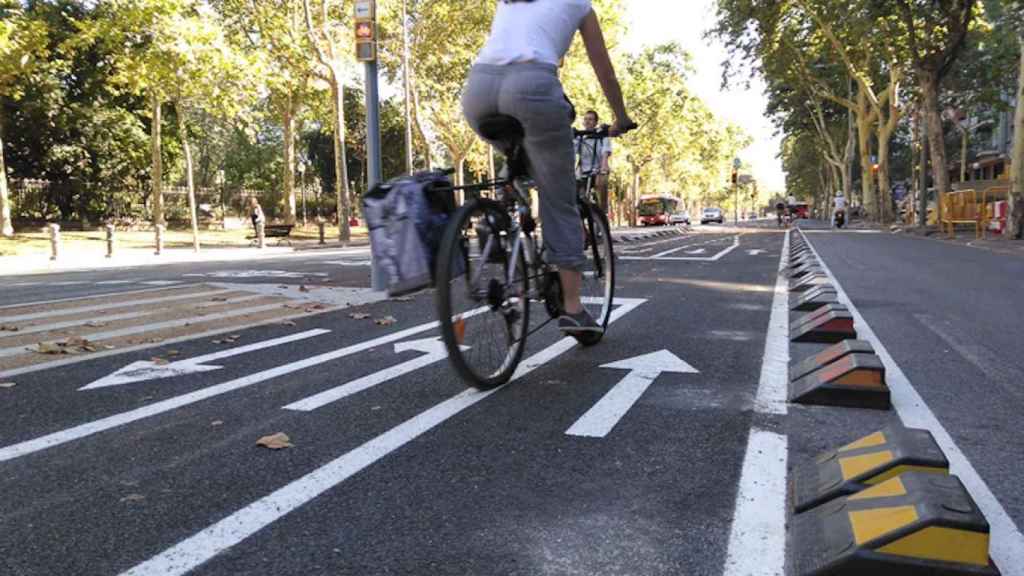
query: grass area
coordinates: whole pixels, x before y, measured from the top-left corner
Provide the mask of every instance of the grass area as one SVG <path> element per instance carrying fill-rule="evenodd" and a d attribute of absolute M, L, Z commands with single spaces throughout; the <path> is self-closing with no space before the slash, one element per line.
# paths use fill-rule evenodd
<path fill-rule="evenodd" d="M 33 256 L 48 257 L 50 249 L 49 231 L 37 230 L 17 232 L 13 238 L 0 238 L 0 256 Z M 106 234 L 105 230 L 89 231 L 62 231 L 62 257 L 77 254 L 106 254 Z M 234 230 L 200 230 L 200 242 L 203 247 L 214 248 L 249 247 L 252 241 L 247 238 L 254 235 L 251 227 Z M 117 249 L 148 249 L 155 247 L 155 233 L 151 231 L 118 231 L 115 236 Z M 164 244 L 166 249 L 192 248 L 192 235 L 190 229 L 172 229 L 164 233 Z M 317 241 L 319 237 L 318 227 L 312 224 L 305 227 L 299 225 L 293 229 L 289 241 Z M 354 227 L 351 232 L 354 239 L 365 238 L 367 234 L 366 228 Z M 328 242 L 337 239 L 337 229 L 328 227 L 326 233 Z M 278 239 L 268 238 L 268 245 L 275 246 Z"/>

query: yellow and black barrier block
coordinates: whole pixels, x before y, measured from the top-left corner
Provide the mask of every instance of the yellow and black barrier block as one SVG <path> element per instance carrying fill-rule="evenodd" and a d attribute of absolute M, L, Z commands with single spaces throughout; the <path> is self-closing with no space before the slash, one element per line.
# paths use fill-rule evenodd
<path fill-rule="evenodd" d="M 885 367 L 876 355 L 855 353 L 846 356 L 800 379 L 790 382 L 788 398 L 789 402 L 801 404 L 861 408 L 887 410 L 891 408 L 890 391 L 885 380 Z"/>
<path fill-rule="evenodd" d="M 921 429 L 911 429 L 900 426 L 892 426 L 861 438 L 838 449 L 821 454 L 812 461 L 794 468 L 790 473 L 789 500 L 796 515 L 841 497 L 857 493 L 877 485 L 906 472 L 917 471 L 940 475 L 948 474 L 949 463 L 929 431 Z"/>
<path fill-rule="evenodd" d="M 815 287 L 829 283 L 829 277 L 823 272 L 815 272 L 801 278 L 791 283 L 790 288 L 790 292 L 805 292 Z"/>
<path fill-rule="evenodd" d="M 958 478 L 918 472 L 909 472 L 851 496 L 846 497 L 794 517 L 790 529 L 793 575 L 802 576 L 999 576 L 1000 572 L 989 556 L 990 526 Z"/>
<path fill-rule="evenodd" d="M 790 330 L 790 341 L 801 343 L 817 343 L 834 344 L 849 339 L 856 339 L 857 335 L 854 325 L 854 318 L 847 308 L 841 304 L 835 303 L 829 303 L 824 306 L 806 315 L 806 317 L 793 323 Z"/>
<path fill-rule="evenodd" d="M 834 303 L 839 303 L 837 293 L 833 290 L 815 290 L 803 293 L 790 310 L 794 312 L 812 312 L 826 305 Z M 831 288 L 828 286 L 822 286 L 822 288 Z"/>
<path fill-rule="evenodd" d="M 858 340 L 844 340 L 815 355 L 798 362 L 791 364 L 789 369 L 790 383 L 803 378 L 839 360 L 848 355 L 856 353 L 869 354 L 874 354 L 875 350 L 869 341 Z"/>

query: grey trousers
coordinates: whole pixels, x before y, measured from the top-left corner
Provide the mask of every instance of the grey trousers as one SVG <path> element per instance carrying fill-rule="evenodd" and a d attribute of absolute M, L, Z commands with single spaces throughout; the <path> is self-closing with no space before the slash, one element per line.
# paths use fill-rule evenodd
<path fill-rule="evenodd" d="M 479 134 L 481 122 L 488 117 L 500 114 L 516 118 L 523 126 L 525 133 L 524 146 L 529 162 L 529 172 L 539 188 L 540 216 L 543 223 L 543 238 L 546 262 L 567 269 L 581 269 L 586 262 L 583 250 L 583 236 L 581 220 L 576 201 L 575 160 L 570 115 L 570 106 L 566 100 L 555 66 L 535 62 L 503 66 L 475 65 L 471 71 L 462 99 L 463 111 L 470 126 Z M 500 150 L 506 146 L 502 143 L 492 142 Z"/>

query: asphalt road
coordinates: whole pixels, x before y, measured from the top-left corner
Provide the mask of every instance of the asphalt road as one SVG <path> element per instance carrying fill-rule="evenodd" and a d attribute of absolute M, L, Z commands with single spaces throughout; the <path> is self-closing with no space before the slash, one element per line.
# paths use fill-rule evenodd
<path fill-rule="evenodd" d="M 741 230 L 719 227 L 617 244 L 619 316 L 600 346 L 581 350 L 549 327 L 530 338 L 522 377 L 491 394 L 468 391 L 433 346 L 433 293 L 387 301 L 370 292 L 365 249 L 242 261 L 0 278 L 0 384 L 0 425 L 0 575 L 201 574 L 205 575 L 424 574 L 734 575 L 783 574 L 785 514 L 776 488 L 785 483 L 786 466 L 899 419 L 898 413 L 816 408 L 762 409 L 766 368 L 781 329 L 770 324 L 785 234 L 755 225 Z M 979 307 L 1011 304 L 1016 294 L 1012 279 L 980 283 L 980 277 L 1016 265 L 1018 285 L 1022 264 L 992 259 L 971 248 L 947 261 L 955 247 L 895 236 L 823 232 L 808 235 L 863 314 L 1018 525 L 1024 513 L 1019 491 L 1021 435 L 1013 417 L 1020 413 L 1020 310 Z M 665 351 L 687 369 L 648 376 L 649 386 L 604 437 L 577 436 L 568 432 L 631 372 L 603 365 Z M 53 355 L 39 351 L 39 342 L 66 343 L 83 336 L 91 349 Z M 283 431 L 294 446 L 276 451 L 256 445 L 258 439 Z M 133 364 L 147 380 L 117 383 L 108 377 Z M 815 349 L 784 346 L 782 362 Z M 308 401 L 335 394 L 311 410 Z"/>

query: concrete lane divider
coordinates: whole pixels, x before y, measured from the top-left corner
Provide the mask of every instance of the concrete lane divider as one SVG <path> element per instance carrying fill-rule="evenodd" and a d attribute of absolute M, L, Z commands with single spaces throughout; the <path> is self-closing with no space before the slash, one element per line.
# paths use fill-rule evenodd
<path fill-rule="evenodd" d="M 853 316 L 844 305 L 836 303 L 829 303 L 793 321 L 790 332 L 790 338 L 791 342 L 805 343 L 834 344 L 849 339 L 856 339 L 856 333 Z"/>
<path fill-rule="evenodd" d="M 815 355 L 790 365 L 789 370 L 790 382 L 799 380 L 837 361 L 850 354 L 858 353 L 865 354 L 875 354 L 874 348 L 869 342 L 861 340 L 844 340 Z"/>
<path fill-rule="evenodd" d="M 815 273 L 824 273 L 823 269 L 819 266 L 817 262 L 809 262 L 792 270 L 788 276 L 792 279 L 799 279 Z"/>
<path fill-rule="evenodd" d="M 998 576 L 1000 572 L 989 557 L 990 526 L 958 477 L 916 472 L 908 472 L 852 496 L 846 497 L 794 517 L 790 527 L 790 540 L 794 547 L 792 558 L 792 573 L 798 576 L 857 576 L 880 575 L 916 576 Z"/>
<path fill-rule="evenodd" d="M 798 293 L 802 293 L 819 286 L 830 283 L 827 275 L 823 272 L 816 272 L 808 275 L 795 281 L 790 283 L 790 292 Z"/>
<path fill-rule="evenodd" d="M 851 354 L 809 375 L 790 383 L 788 398 L 789 402 L 799 404 L 833 406 L 887 410 L 891 408 L 891 400 L 890 391 L 885 381 L 885 369 L 878 356 L 867 354 Z"/>
<path fill-rule="evenodd" d="M 795 515 L 802 513 L 842 497 L 851 495 L 881 484 L 892 478 L 911 471 L 925 472 L 936 475 L 949 475 L 949 463 L 931 433 L 926 430 L 910 429 L 899 426 L 892 426 L 856 440 L 846 445 L 818 456 L 811 461 L 795 466 L 790 474 L 788 501 Z"/>
<path fill-rule="evenodd" d="M 822 307 L 831 304 L 839 304 L 838 295 L 833 286 L 829 285 L 822 285 L 805 292 L 799 297 L 791 307 L 791 312 L 812 312 Z"/>

